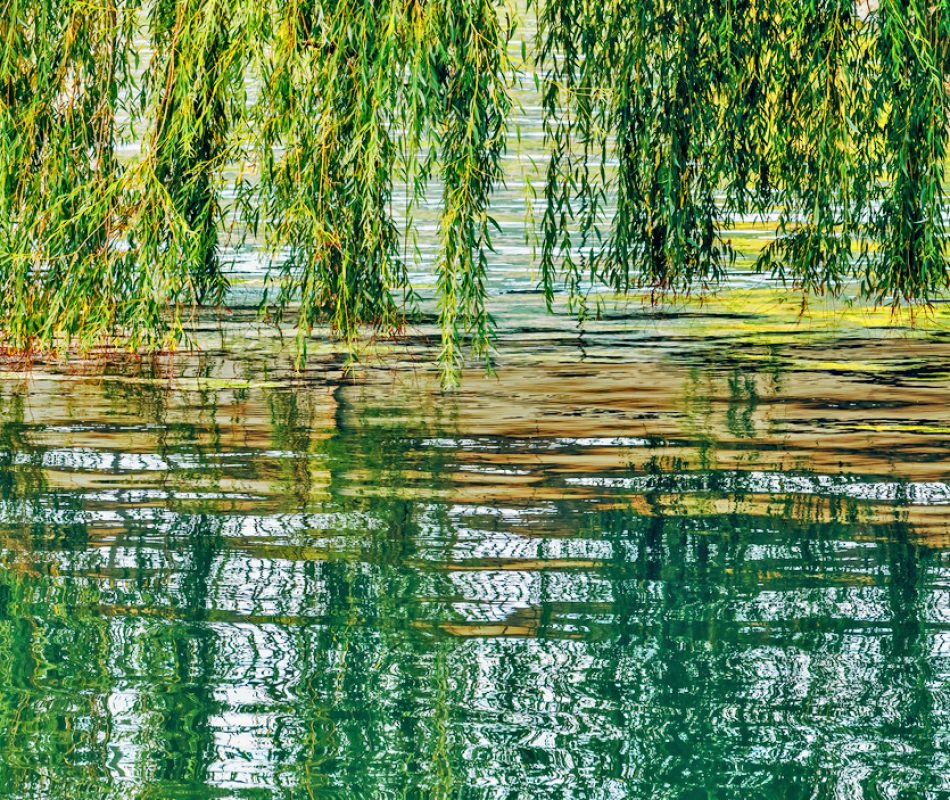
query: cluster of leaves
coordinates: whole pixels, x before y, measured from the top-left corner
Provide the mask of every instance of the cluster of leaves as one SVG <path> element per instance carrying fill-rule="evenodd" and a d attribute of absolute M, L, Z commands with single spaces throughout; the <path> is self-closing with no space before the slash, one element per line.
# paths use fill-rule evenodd
<path fill-rule="evenodd" d="M 234 39 L 245 4 L 227 0 L 159 0 L 145 8 L 132 0 L 8 0 L 0 15 L 0 306 L 5 344 L 21 350 L 75 340 L 84 347 L 118 336 L 134 347 L 158 347 L 180 336 L 183 313 L 205 301 L 220 301 L 227 284 L 218 260 L 221 171 L 233 156 L 231 132 L 242 113 L 243 49 Z M 138 158 L 120 159 L 122 143 L 140 141 Z"/>
<path fill-rule="evenodd" d="M 298 350 L 303 354 L 313 324 L 327 319 L 351 343 L 365 326 L 397 330 L 415 299 L 391 206 L 395 180 L 409 186 L 408 221 L 435 174 L 443 193 L 437 290 L 442 338 L 440 361 L 450 374 L 460 362 L 462 339 L 467 339 L 476 354 L 487 356 L 492 331 L 485 305 L 485 281 L 490 241 L 487 210 L 492 189 L 501 177 L 511 75 L 507 57 L 510 18 L 490 0 L 304 0 L 279 5 L 261 26 L 267 47 L 260 49 L 261 96 L 251 109 L 254 148 L 260 163 L 259 180 L 243 183 L 242 203 L 255 227 L 262 223 L 280 281 L 274 309 L 278 314 L 292 302 L 298 306 Z"/>
<path fill-rule="evenodd" d="M 295 306 L 301 356 L 314 323 L 326 322 L 351 343 L 366 325 L 395 332 L 414 301 L 392 203 L 394 181 L 409 185 L 409 215 L 435 179 L 443 195 L 438 272 L 439 317 L 443 332 L 442 364 L 454 371 L 467 342 L 478 355 L 487 355 L 493 327 L 485 306 L 491 191 L 501 177 L 513 71 L 506 55 L 514 13 L 490 0 L 272 0 L 4 0 L 0 13 L 0 306 L 4 344 L 21 350 L 71 341 L 85 347 L 115 337 L 135 347 L 163 346 L 183 335 L 183 317 L 201 304 L 221 302 L 229 284 L 220 258 L 230 211 L 263 237 L 272 258 L 268 310 L 276 317 Z"/>
<path fill-rule="evenodd" d="M 221 251 L 234 218 L 262 237 L 272 262 L 266 308 L 276 318 L 293 307 L 302 357 L 314 324 L 327 322 L 352 345 L 366 327 L 396 332 L 416 300 L 406 261 L 414 209 L 434 183 L 442 195 L 436 294 L 442 337 L 440 363 L 451 374 L 468 350 L 487 359 L 494 325 L 486 305 L 486 271 L 492 244 L 491 193 L 501 179 L 516 69 L 508 57 L 516 11 L 497 0 L 0 0 L 0 316 L 4 344 L 20 349 L 115 339 L 135 347 L 161 347 L 182 336 L 184 317 L 201 304 L 222 302 L 228 285 Z M 927 302 L 950 283 L 943 189 L 950 133 L 950 9 L 940 0 L 668 0 L 531 0 L 539 22 L 536 52 L 548 149 L 540 271 L 549 304 L 562 285 L 581 316 L 590 287 L 682 293 L 715 285 L 734 257 L 726 233 L 738 215 L 779 213 L 779 235 L 758 264 L 810 292 L 836 292 L 853 281 L 874 302 Z M 394 215 L 394 188 L 407 185 L 406 240 Z"/>
<path fill-rule="evenodd" d="M 734 256 L 725 233 L 739 215 L 778 213 L 778 235 L 757 264 L 811 293 L 837 293 L 850 281 L 873 302 L 927 302 L 947 287 L 950 268 L 943 188 L 950 138 L 950 7 L 940 0 L 874 0 L 864 3 L 840 0 L 537 0 L 546 131 L 551 153 L 546 182 L 546 211 L 542 224 L 542 278 L 549 297 L 562 282 L 583 312 L 585 291 L 599 284 L 682 292 L 716 283 Z"/>

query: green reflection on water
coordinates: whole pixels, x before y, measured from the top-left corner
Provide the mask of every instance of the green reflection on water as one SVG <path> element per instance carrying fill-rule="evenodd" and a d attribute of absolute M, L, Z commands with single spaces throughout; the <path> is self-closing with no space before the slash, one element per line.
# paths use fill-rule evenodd
<path fill-rule="evenodd" d="M 714 364 L 648 371 L 641 364 L 618 386 L 666 384 L 667 406 L 618 387 L 617 374 L 573 366 L 545 389 L 541 372 L 512 370 L 510 382 L 443 397 L 426 382 L 184 388 L 139 365 L 138 382 L 88 378 L 68 386 L 51 375 L 6 384 L 0 425 L 0 796 L 21 797 L 945 797 L 950 790 L 950 560 L 945 518 L 947 436 L 854 439 L 855 412 L 840 397 L 855 395 L 846 375 L 812 374 L 801 379 L 765 364 L 759 372 Z M 887 392 L 897 411 L 874 410 L 873 422 L 905 419 L 900 387 Z"/>

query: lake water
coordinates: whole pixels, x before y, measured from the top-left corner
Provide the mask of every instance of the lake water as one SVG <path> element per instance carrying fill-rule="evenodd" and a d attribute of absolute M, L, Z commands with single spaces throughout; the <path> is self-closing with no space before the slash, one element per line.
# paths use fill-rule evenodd
<path fill-rule="evenodd" d="M 201 350 L 141 360 L 114 356 L 60 363 L 5 364 L 0 395 L 0 796 L 6 798 L 286 798 L 334 797 L 589 798 L 946 798 L 950 788 L 950 340 L 939 314 L 925 330 L 779 318 L 746 296 L 739 311 L 724 302 L 662 310 L 632 306 L 580 332 L 565 318 L 541 316 L 515 291 L 497 298 L 501 326 L 497 378 L 472 369 L 456 393 L 440 393 L 425 331 L 373 358 L 356 379 L 342 376 L 340 353 L 318 347 L 304 373 L 292 371 L 292 353 L 269 332 L 245 325 L 247 313 L 202 325 Z"/>
<path fill-rule="evenodd" d="M 145 359 L 108 355 L 63 362 L 0 360 L 0 793 L 10 800 L 358 798 L 950 798 L 950 306 L 940 305 L 913 326 L 842 304 L 799 318 L 797 300 L 745 269 L 775 226 L 749 219 L 729 234 L 741 257 L 722 297 L 671 306 L 605 303 L 606 316 L 579 330 L 568 317 L 543 315 L 531 248 L 524 240 L 523 174 L 539 179 L 528 155 L 541 156 L 540 108 L 526 78 L 519 95 L 523 150 L 511 149 L 509 190 L 500 189 L 491 210 L 502 226 L 488 284 L 498 322 L 497 377 L 472 368 L 454 393 L 442 393 L 430 363 L 437 348 L 430 318 L 399 343 L 377 342 L 359 375 L 343 375 L 343 354 L 317 332 L 305 371 L 294 371 L 292 345 L 253 321 L 261 286 L 261 255 L 253 243 L 235 254 L 232 315 L 197 321 L 196 348 Z M 437 191 L 417 212 L 422 259 L 412 277 L 430 300 L 439 200 Z"/>

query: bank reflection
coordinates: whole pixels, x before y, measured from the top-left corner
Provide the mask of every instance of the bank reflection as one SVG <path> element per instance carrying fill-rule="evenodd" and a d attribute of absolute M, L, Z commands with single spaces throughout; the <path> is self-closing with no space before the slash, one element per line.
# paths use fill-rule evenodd
<path fill-rule="evenodd" d="M 839 456 L 858 446 L 847 420 L 825 423 L 834 440 L 818 447 L 805 431 L 803 388 L 777 374 L 690 369 L 646 386 L 643 397 L 621 389 L 624 376 L 543 377 L 444 397 L 424 383 L 319 384 L 291 390 L 257 385 L 188 387 L 162 380 L 77 382 L 64 402 L 56 379 L 4 387 L 0 425 L 0 731 L 0 781 L 11 797 L 465 796 L 509 796 L 514 785 L 544 796 L 782 796 L 885 795 L 912 787 L 924 797 L 949 790 L 950 569 L 939 512 L 946 476 L 902 455 L 947 447 L 939 436 L 897 441 L 844 467 Z M 595 402 L 579 387 L 598 386 Z"/>

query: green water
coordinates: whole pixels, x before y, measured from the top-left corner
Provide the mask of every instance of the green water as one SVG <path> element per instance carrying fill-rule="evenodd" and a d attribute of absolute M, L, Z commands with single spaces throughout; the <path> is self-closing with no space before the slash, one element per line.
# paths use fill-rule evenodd
<path fill-rule="evenodd" d="M 0 792 L 3 798 L 282 798 L 337 797 L 584 798 L 940 798 L 950 796 L 950 336 L 743 329 L 737 316 L 684 312 L 678 322 L 647 314 L 605 323 L 580 337 L 567 322 L 523 327 L 501 344 L 498 378 L 469 373 L 459 392 L 443 395 L 412 344 L 352 382 L 341 377 L 339 354 L 317 355 L 302 376 L 290 370 L 291 355 L 269 339 L 217 345 L 210 332 L 202 354 L 5 367 L 0 398 Z"/>

